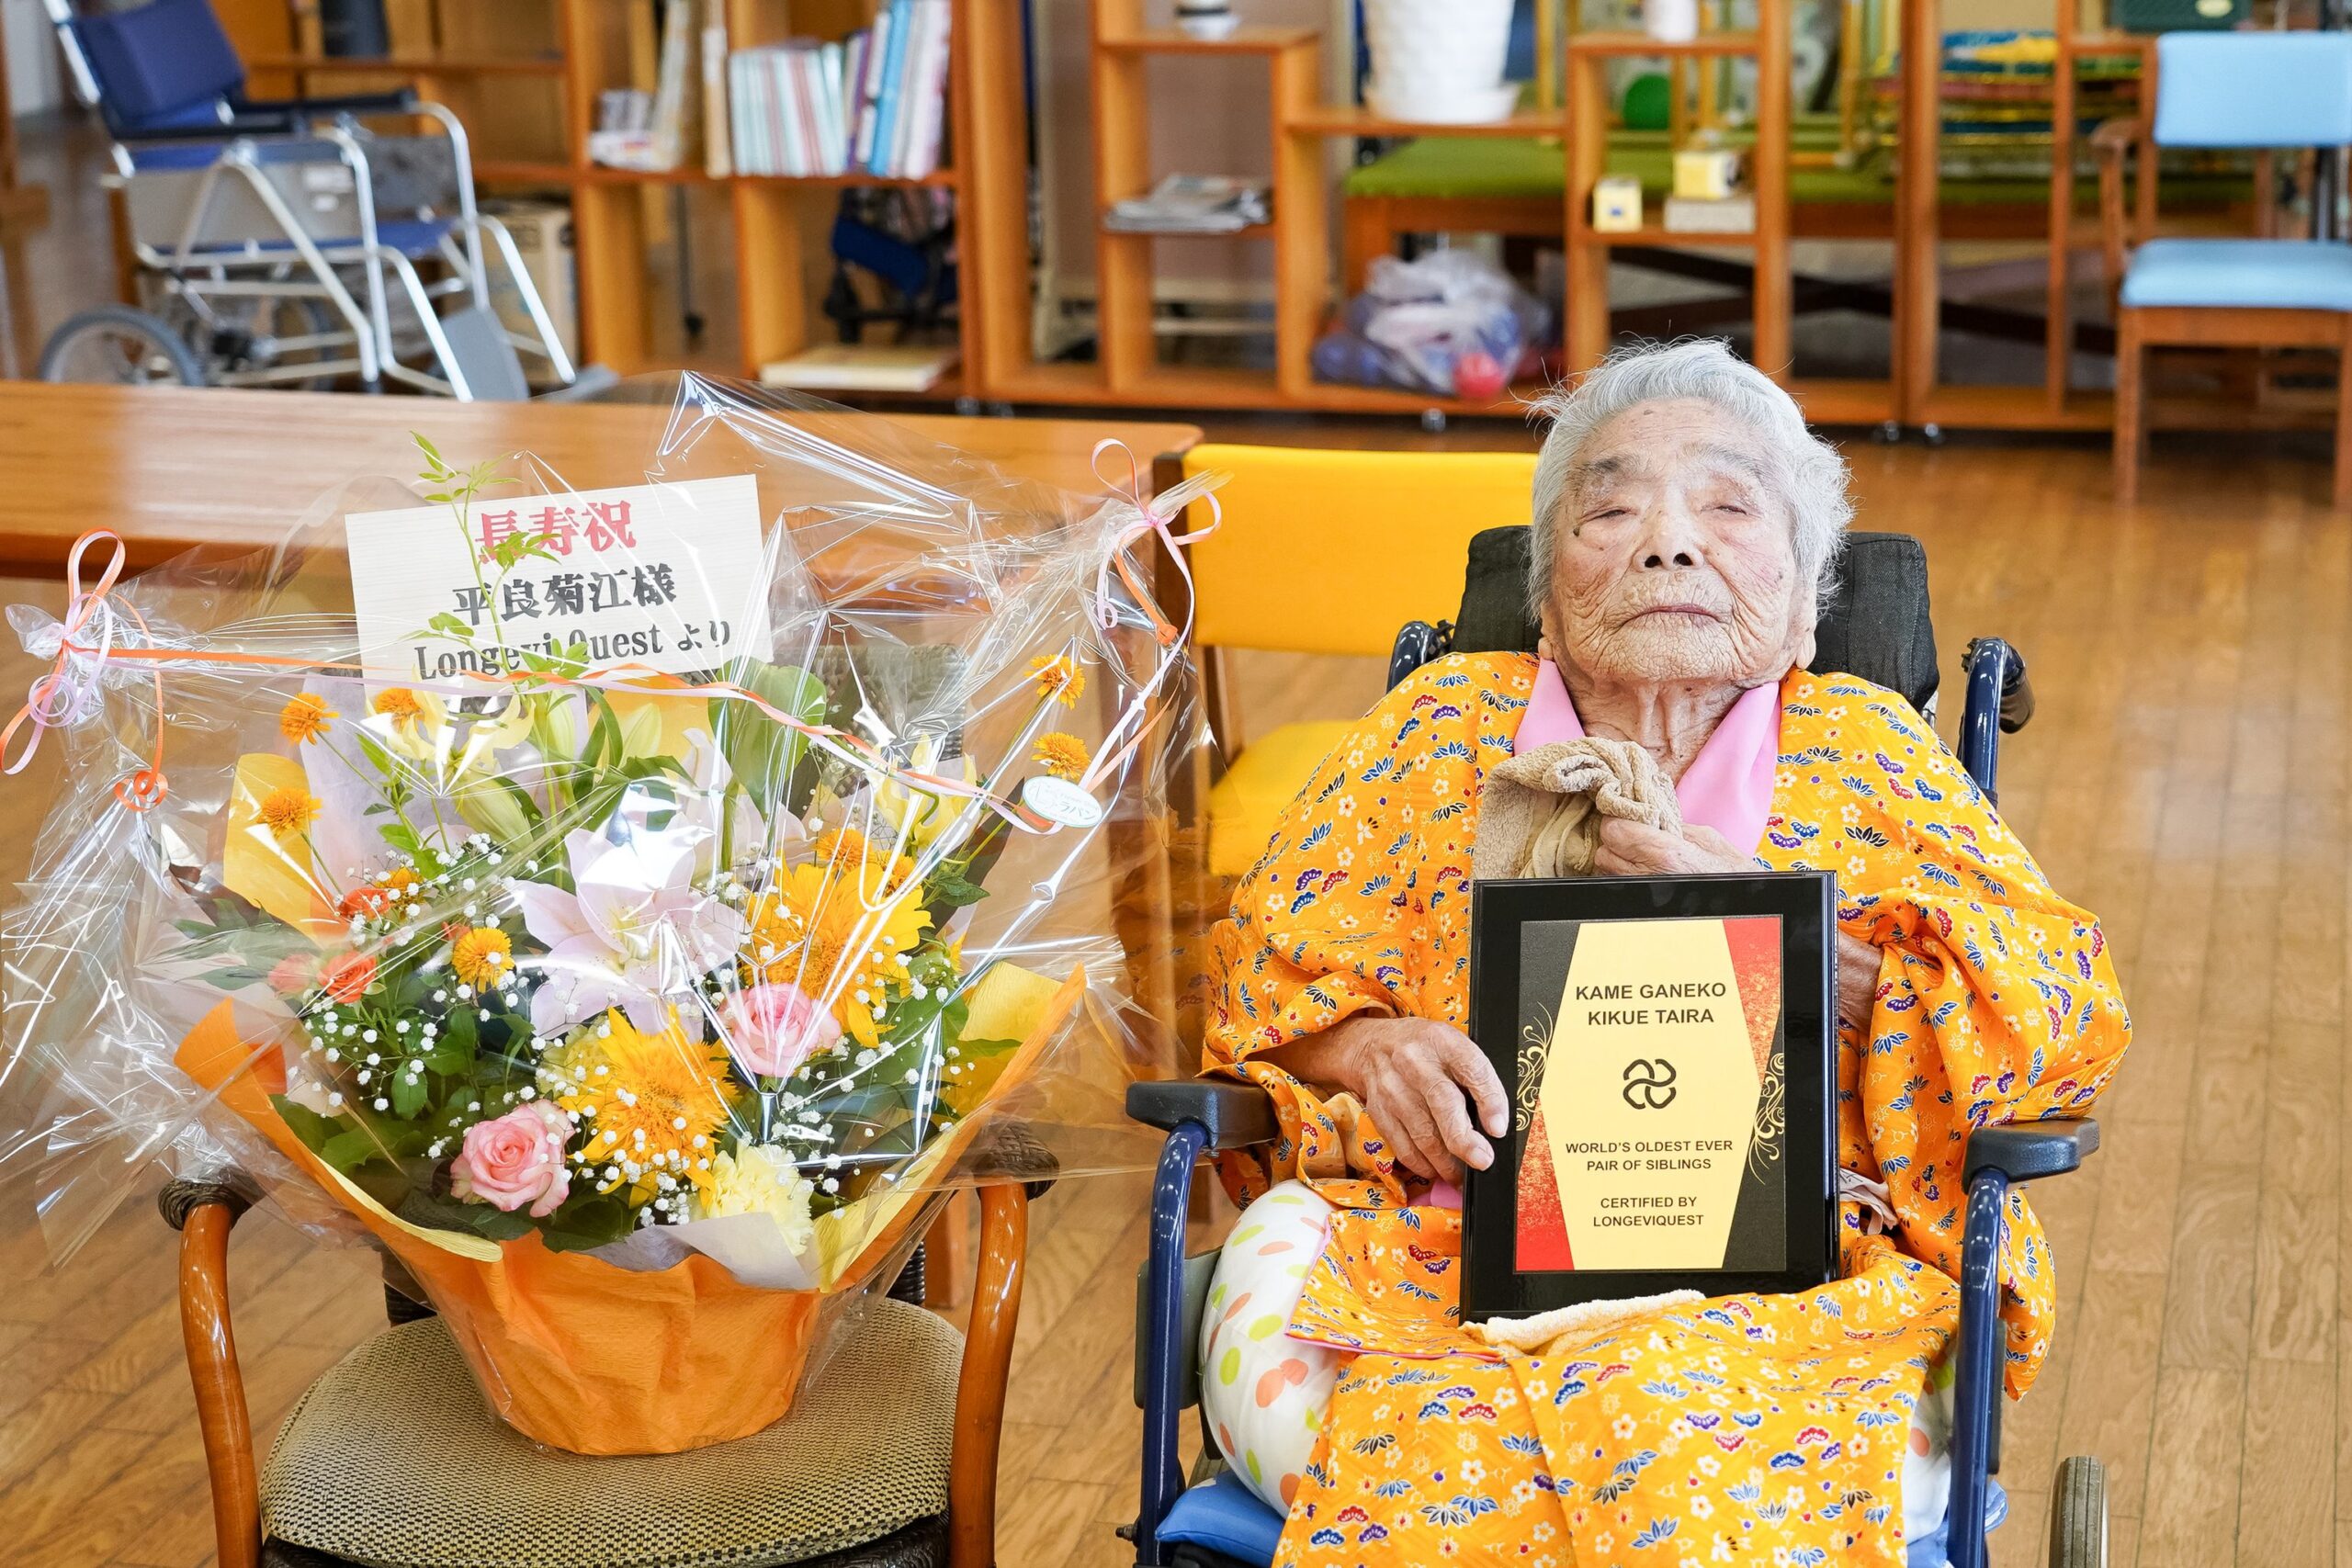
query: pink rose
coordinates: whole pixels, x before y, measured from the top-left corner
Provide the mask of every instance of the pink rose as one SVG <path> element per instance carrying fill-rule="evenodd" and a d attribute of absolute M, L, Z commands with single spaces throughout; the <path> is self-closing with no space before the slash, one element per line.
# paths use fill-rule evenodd
<path fill-rule="evenodd" d="M 838 1031 L 829 1011 L 796 986 L 788 984 L 761 984 L 734 994 L 722 1007 L 719 1022 L 722 1037 L 735 1058 L 746 1072 L 757 1077 L 789 1077 L 822 1042 Z"/>
<path fill-rule="evenodd" d="M 480 1122 L 465 1131 L 461 1150 L 452 1164 L 452 1191 L 459 1200 L 481 1200 L 507 1212 L 529 1204 L 532 1218 L 545 1218 L 569 1196 L 569 1178 L 564 1160 L 565 1147 L 575 1128 L 570 1115 L 545 1101 L 533 1101 L 493 1120 Z"/>

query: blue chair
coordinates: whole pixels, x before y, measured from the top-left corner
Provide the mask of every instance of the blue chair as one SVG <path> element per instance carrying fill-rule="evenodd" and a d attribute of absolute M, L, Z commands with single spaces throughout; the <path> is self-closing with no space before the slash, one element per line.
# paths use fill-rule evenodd
<path fill-rule="evenodd" d="M 2313 32 L 2215 33 L 2180 32 L 2158 39 L 2152 85 L 2143 88 L 2154 113 L 2145 127 L 2114 121 L 2097 131 L 2104 250 L 2111 286 L 2119 281 L 2116 419 L 2114 432 L 2115 488 L 2120 501 L 2134 500 L 2145 441 L 2144 349 L 2153 344 L 2336 350 L 2344 366 L 2352 359 L 2352 245 L 2332 241 L 2267 238 L 2148 238 L 2126 257 L 2122 190 L 2127 155 L 2137 151 L 2139 180 L 2154 181 L 2157 148 L 2254 149 L 2337 147 L 2352 144 L 2352 35 Z M 2352 378 L 2339 374 L 2333 503 L 2352 506 Z"/>
<path fill-rule="evenodd" d="M 1272 1142 L 1277 1130 L 1270 1101 L 1255 1085 L 1208 1077 L 1130 1086 L 1128 1116 L 1168 1134 L 1153 1192 L 1148 1258 L 1139 1280 L 1135 1398 L 1145 1413 L 1139 1517 L 1121 1533 L 1133 1541 L 1137 1568 L 1262 1568 L 1272 1561 L 1283 1518 L 1215 1462 L 1215 1443 L 1203 1432 L 1204 1462 L 1188 1481 L 1179 1458 L 1182 1412 L 1198 1402 L 1197 1348 L 1216 1250 L 1186 1256 L 1186 1224 L 1196 1168 L 1202 1155 Z M 2099 1144 L 2097 1123 L 2083 1120 L 1984 1128 L 1971 1137 L 1963 1168 L 1968 1203 L 1962 1247 L 1961 1329 L 1955 1344 L 1952 1493 L 1944 1529 L 1909 1543 L 1913 1568 L 1984 1568 L 1987 1532 L 2007 1517 L 2006 1498 L 1998 1485 L 2000 1358 L 1996 1263 L 2002 1207 L 2010 1186 L 2073 1171 Z M 1851 535 L 1839 592 L 1823 615 L 1815 667 L 1861 674 L 1931 713 L 1938 677 L 1923 550 L 1905 535 Z M 1398 635 L 1390 671 L 1391 685 L 1429 660 L 1452 651 L 1532 650 L 1535 636 L 1524 607 L 1527 529 L 1492 528 L 1473 539 L 1462 607 L 1453 622 L 1411 623 Z M 2025 725 L 2034 705 L 2021 659 L 2005 641 L 1987 637 L 1969 644 L 1960 759 L 1988 796 L 1996 795 L 1998 738 Z M 2106 1519 L 2103 1472 L 2096 1460 L 2079 1456 L 2062 1462 L 2052 1493 L 2052 1568 L 2104 1568 Z M 1954 1531 L 1952 1520 L 1982 1521 Z"/>
<path fill-rule="evenodd" d="M 167 315 L 115 305 L 77 316 L 52 336 L 40 363 L 42 379 L 155 379 L 228 385 L 324 385 L 349 374 L 372 389 L 387 380 L 457 398 L 520 396 L 519 349 L 544 358 L 557 383 L 572 385 L 576 374 L 508 231 L 477 208 L 466 133 L 454 113 L 411 92 L 267 102 L 247 97 L 243 67 L 208 0 L 153 0 L 130 8 L 77 10 L 75 0 L 44 0 L 77 96 L 104 119 L 133 253 Z M 492 308 L 492 256 L 533 331 L 509 334 Z M 362 120 L 389 115 L 437 120 L 438 135 L 379 136 Z"/>

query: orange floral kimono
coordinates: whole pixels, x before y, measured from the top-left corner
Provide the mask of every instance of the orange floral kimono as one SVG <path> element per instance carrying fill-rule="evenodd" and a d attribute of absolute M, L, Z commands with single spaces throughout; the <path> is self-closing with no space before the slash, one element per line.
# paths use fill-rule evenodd
<path fill-rule="evenodd" d="M 1807 1293 L 1726 1297 L 1651 1314 L 1577 1344 L 1497 1355 L 1457 1324 L 1459 1214 L 1412 1206 L 1376 1127 L 1348 1097 L 1328 1100 L 1257 1055 L 1364 1010 L 1464 1023 L 1470 931 L 1469 868 L 1484 773 L 1508 757 L 1538 668 L 1532 655 L 1454 655 L 1423 669 L 1390 694 L 1325 760 L 1211 936 L 1209 1064 L 1271 1090 L 1283 1132 L 1268 1158 L 1229 1157 L 1227 1185 L 1245 1202 L 1283 1179 L 1306 1179 L 1340 1209 L 1290 1325 L 1300 1337 L 1357 1350 L 1340 1376 L 1319 1442 L 1293 1495 L 1279 1564 L 1423 1564 L 1445 1558 L 1594 1567 L 1694 1562 L 1902 1562 L 1900 1477 L 1912 1406 L 1956 1325 L 1964 1140 L 1974 1126 L 2081 1113 L 2112 1077 L 2131 1029 L 2097 922 L 2056 896 L 1964 771 L 1902 698 L 1854 677 L 1792 672 L 1782 682 L 1779 768 L 1759 864 L 1837 873 L 1840 926 L 1883 953 L 1869 1030 L 1844 1032 L 1839 1055 L 1839 1163 L 1888 1187 L 1899 1227 L 1868 1235 L 1856 1204 L 1844 1213 L 1843 1279 Z M 2054 1310 L 2053 1262 L 2039 1221 L 2013 1191 L 2002 1257 L 2007 1388 L 2022 1393 L 2046 1352 Z"/>

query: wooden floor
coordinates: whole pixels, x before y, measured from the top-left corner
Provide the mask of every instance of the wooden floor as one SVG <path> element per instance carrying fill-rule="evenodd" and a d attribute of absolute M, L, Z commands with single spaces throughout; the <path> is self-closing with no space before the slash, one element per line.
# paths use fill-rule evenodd
<path fill-rule="evenodd" d="M 2057 885 L 2105 918 L 2139 1025 L 2139 1043 L 2100 1114 L 2109 1145 L 2086 1172 L 2035 1192 L 2057 1245 L 2065 1312 L 2042 1383 L 2008 1421 L 2006 1476 L 2015 1505 L 1996 1561 L 2020 1568 L 2037 1560 L 2051 1470 L 2063 1454 L 2095 1453 L 2109 1466 L 2115 1563 L 2186 1568 L 2352 1562 L 2352 1381 L 2340 1255 L 2346 1191 L 2347 691 L 2352 526 L 2322 507 L 2325 471 L 2316 457 L 2165 446 L 2139 510 L 2110 507 L 2102 454 L 2053 446 L 1854 447 L 1865 525 L 1911 530 L 1928 541 L 1947 669 L 1967 636 L 1998 631 L 2028 653 L 2042 705 L 2033 727 L 2006 747 L 2003 804 Z M 42 1248 L 17 1213 L 1 1219 L 0 1371 L 0 1562 L 188 1568 L 209 1558 L 205 1492 L 174 1316 L 171 1236 L 147 1206 L 132 1205 L 64 1273 L 37 1277 Z M 1044 1201 L 1009 1410 L 1001 1560 L 1012 1568 L 1120 1562 L 1113 1525 L 1132 1512 L 1138 1424 L 1128 1397 L 1129 1311 L 1145 1187 L 1136 1177 L 1066 1183 Z M 256 1213 L 235 1242 L 237 1325 L 258 1430 L 267 1433 L 302 1386 L 381 1322 L 374 1269 L 363 1254 L 315 1249 L 282 1223 Z M 1381 671 L 1365 661 L 1254 657 L 1244 664 L 1244 710 L 1252 725 L 1360 708 L 1374 696 Z M 0 874 L 16 875 L 45 791 L 38 774 L 0 787 Z M 21 657 L 0 662 L 11 691 L 27 672 Z M 46 583 L 8 594 L 55 603 Z"/>

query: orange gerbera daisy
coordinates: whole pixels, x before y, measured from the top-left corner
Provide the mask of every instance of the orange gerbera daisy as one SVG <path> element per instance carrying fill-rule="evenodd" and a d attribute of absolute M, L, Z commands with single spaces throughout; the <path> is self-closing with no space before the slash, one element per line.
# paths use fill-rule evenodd
<path fill-rule="evenodd" d="M 1049 732 L 1040 736 L 1033 748 L 1032 760 L 1050 775 L 1075 782 L 1085 770 L 1091 759 L 1091 753 L 1085 742 L 1077 736 L 1064 732 Z"/>
<path fill-rule="evenodd" d="M 459 980 L 480 990 L 493 985 L 512 968 L 512 939 L 496 927 L 478 927 L 463 931 L 454 941 L 450 966 Z"/>
<path fill-rule="evenodd" d="M 280 731 L 289 742 L 299 746 L 315 740 L 323 733 L 329 721 L 340 716 L 329 707 L 323 698 L 314 694 L 305 693 L 295 696 L 283 706 L 280 716 Z"/>
<path fill-rule="evenodd" d="M 372 711 L 398 721 L 413 721 L 424 714 L 425 707 L 416 693 L 405 688 L 390 688 L 378 694 L 372 701 Z"/>
<path fill-rule="evenodd" d="M 256 810 L 257 819 L 281 842 L 305 831 L 323 808 L 323 803 L 302 788 L 289 785 L 271 790 L 261 798 Z"/>
<path fill-rule="evenodd" d="M 1074 706 L 1086 688 L 1086 676 L 1083 669 L 1072 656 L 1065 655 L 1038 656 L 1031 663 L 1031 676 L 1041 698 L 1058 701 L 1066 707 Z"/>

